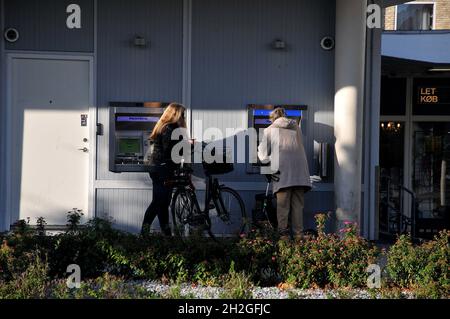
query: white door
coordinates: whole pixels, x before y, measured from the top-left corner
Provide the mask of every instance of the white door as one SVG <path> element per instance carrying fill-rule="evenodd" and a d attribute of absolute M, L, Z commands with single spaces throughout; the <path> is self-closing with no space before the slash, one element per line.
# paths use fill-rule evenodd
<path fill-rule="evenodd" d="M 90 62 L 86 60 L 69 60 L 21 57 L 10 59 L 9 87 L 10 99 L 10 166 L 10 206 L 12 214 L 11 222 L 21 219 L 30 218 L 33 225 L 40 216 L 45 218 L 48 225 L 66 225 L 67 212 L 75 208 L 83 210 L 85 216 L 88 209 L 89 185 L 89 120 L 88 116 L 90 101 Z"/>

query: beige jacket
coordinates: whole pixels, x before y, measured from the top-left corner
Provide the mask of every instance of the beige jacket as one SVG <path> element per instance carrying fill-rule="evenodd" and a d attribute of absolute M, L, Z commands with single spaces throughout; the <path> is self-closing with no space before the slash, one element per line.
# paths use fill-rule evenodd
<path fill-rule="evenodd" d="M 258 156 L 261 162 L 266 162 L 270 161 L 272 171 L 280 171 L 280 180 L 277 182 L 273 182 L 273 192 L 275 193 L 283 188 L 299 186 L 305 187 L 305 191 L 309 191 L 312 187 L 306 154 L 304 149 L 302 132 L 296 122 L 285 117 L 275 120 L 273 124 L 264 130 L 263 138 L 258 148 Z"/>

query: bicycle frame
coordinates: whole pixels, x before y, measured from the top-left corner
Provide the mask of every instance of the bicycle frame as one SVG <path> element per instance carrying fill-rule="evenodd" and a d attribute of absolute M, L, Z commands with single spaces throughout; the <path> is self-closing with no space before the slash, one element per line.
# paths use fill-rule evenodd
<path fill-rule="evenodd" d="M 175 187 L 174 192 L 181 187 L 189 187 L 195 193 L 195 197 L 194 204 L 197 211 L 202 215 L 209 217 L 209 212 L 211 209 L 210 204 L 213 203 L 218 212 L 218 215 L 221 216 L 225 210 L 224 205 L 219 195 L 219 190 L 220 186 L 217 178 L 211 177 L 213 176 L 208 175 L 206 179 L 206 183 L 204 205 L 204 209 L 202 210 L 198 201 L 198 198 L 196 193 L 196 189 L 191 180 L 188 185 L 183 186 L 179 186 Z"/>

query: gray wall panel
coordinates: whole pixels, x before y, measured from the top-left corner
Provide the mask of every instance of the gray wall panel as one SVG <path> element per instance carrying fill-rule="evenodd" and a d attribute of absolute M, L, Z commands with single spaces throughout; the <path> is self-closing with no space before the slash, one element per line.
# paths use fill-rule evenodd
<path fill-rule="evenodd" d="M 136 233 L 140 231 L 145 211 L 150 203 L 152 198 L 151 190 L 131 189 L 97 189 L 97 216 L 103 218 L 112 220 L 116 228 L 126 231 Z M 310 192 L 305 196 L 306 205 L 304 215 L 304 221 L 305 229 L 311 228 L 315 229 L 314 215 L 320 212 L 326 213 L 332 211 L 333 203 L 333 192 Z M 255 204 L 254 199 L 256 192 L 252 191 L 241 191 L 240 194 L 245 203 L 246 207 L 247 215 L 250 216 Z M 157 217 L 153 224 L 152 229 L 159 230 L 159 223 Z M 201 203 L 204 199 L 204 192 L 198 192 L 198 198 Z"/>
<path fill-rule="evenodd" d="M 110 101 L 160 101 L 169 102 L 181 100 L 182 92 L 182 0 L 158 0 L 154 1 L 136 0 L 98 0 L 98 65 L 97 69 L 99 120 L 105 126 L 105 135 L 98 138 L 98 178 L 106 180 L 136 180 L 149 178 L 144 174 L 116 174 L 109 172 L 108 163 L 108 130 L 109 112 L 107 106 Z M 150 43 L 149 48 L 136 48 L 130 44 L 135 35 L 140 35 L 146 38 Z"/>
<path fill-rule="evenodd" d="M 68 16 L 66 9 L 68 5 L 75 2 L 71 0 L 5 0 L 5 10 L 6 14 L 5 27 L 15 27 L 20 33 L 20 39 L 15 43 L 5 45 L 8 50 L 60 51 L 89 52 L 94 52 L 94 0 L 77 0 L 75 3 L 81 6 L 81 29 L 67 29 L 66 22 Z"/>
<path fill-rule="evenodd" d="M 98 217 L 111 220 L 118 229 L 135 233 L 139 232 L 143 219 L 144 213 L 151 201 L 151 190 L 140 190 L 132 189 L 128 190 L 118 189 L 97 189 L 97 215 Z M 156 222 L 154 226 L 158 226 Z"/>
<path fill-rule="evenodd" d="M 313 174 L 313 139 L 322 142 L 331 142 L 333 138 L 334 62 L 334 51 L 323 51 L 320 46 L 320 39 L 326 35 L 334 35 L 335 7 L 327 0 L 312 1 L 300 0 L 194 0 L 193 4 L 192 65 L 192 104 L 194 120 L 202 120 L 204 129 L 211 126 L 223 129 L 247 126 L 246 105 L 252 103 L 291 104 L 307 104 L 309 108 L 309 122 L 307 128 L 308 141 L 307 150 Z M 270 44 L 277 37 L 287 42 L 287 51 L 272 50 Z M 236 173 L 228 177 L 234 179 L 249 179 L 243 172 L 245 167 L 239 167 Z"/>

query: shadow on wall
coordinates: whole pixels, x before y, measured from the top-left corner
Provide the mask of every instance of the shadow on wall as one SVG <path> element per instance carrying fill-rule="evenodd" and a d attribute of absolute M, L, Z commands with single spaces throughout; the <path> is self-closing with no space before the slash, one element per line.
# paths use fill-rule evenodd
<path fill-rule="evenodd" d="M 99 217 L 105 218 L 112 218 L 116 227 L 123 230 L 135 233 L 140 231 L 144 213 L 152 198 L 151 189 L 145 190 L 98 190 L 97 197 L 97 212 Z M 245 147 L 245 163 L 236 163 L 239 149 L 237 141 L 247 138 L 247 131 L 241 131 L 234 135 L 211 142 L 219 150 L 225 149 L 229 146 L 233 145 L 232 153 L 234 166 L 234 171 L 228 174 L 216 176 L 220 183 L 233 187 L 230 183 L 235 183 L 244 182 L 252 184 L 252 190 L 238 190 L 245 203 L 247 216 L 251 216 L 251 212 L 255 205 L 255 196 L 265 192 L 266 180 L 261 174 L 247 174 L 249 156 L 248 147 Z M 305 201 L 304 217 L 305 228 L 315 228 L 314 215 L 318 213 L 326 213 L 334 211 L 334 193 L 331 191 L 313 191 L 306 194 Z M 333 127 L 317 123 L 313 125 L 315 131 L 321 131 L 323 136 L 332 136 L 333 132 Z M 194 171 L 193 174 L 198 179 L 204 180 L 206 177 L 201 163 L 193 163 L 192 167 Z M 200 204 L 203 206 L 204 192 L 201 188 L 197 193 Z M 159 230 L 159 224 L 156 218 L 152 228 L 155 230 Z M 326 142 L 331 144 L 335 141 L 331 141 L 323 139 L 315 142 Z M 318 166 L 314 162 L 312 166 L 310 163 L 310 170 Z M 331 157 L 329 161 L 329 166 L 333 167 Z M 311 170 L 311 175 L 316 174 Z"/>

